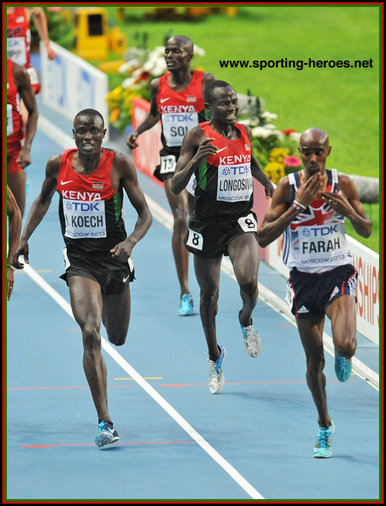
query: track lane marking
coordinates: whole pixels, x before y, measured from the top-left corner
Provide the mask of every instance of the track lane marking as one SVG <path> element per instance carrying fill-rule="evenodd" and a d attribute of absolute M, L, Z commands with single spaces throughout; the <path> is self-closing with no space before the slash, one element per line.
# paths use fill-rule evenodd
<path fill-rule="evenodd" d="M 161 407 L 214 461 L 253 499 L 265 499 L 262 495 L 225 459 L 159 394 L 114 348 L 102 335 L 101 342 L 102 347 L 128 375 L 133 378 L 136 382 Z M 28 264 L 24 263 L 24 270 L 28 276 L 56 302 L 69 316 L 75 320 L 69 303 L 55 290 Z"/>

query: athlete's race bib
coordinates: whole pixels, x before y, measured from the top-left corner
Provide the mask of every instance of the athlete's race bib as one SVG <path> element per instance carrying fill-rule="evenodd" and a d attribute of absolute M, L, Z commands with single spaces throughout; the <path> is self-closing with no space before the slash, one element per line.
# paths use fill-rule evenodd
<path fill-rule="evenodd" d="M 183 138 L 186 132 L 198 124 L 198 116 L 197 112 L 188 112 L 184 113 L 162 113 L 162 120 L 163 134 L 165 138 L 167 146 L 171 147 L 180 146 L 182 145 Z"/>
<path fill-rule="evenodd" d="M 238 165 L 218 165 L 218 172 L 217 201 L 232 203 L 233 202 L 248 201 L 251 197 L 253 190 L 253 181 L 250 168 L 250 162 Z"/>
<path fill-rule="evenodd" d="M 14 38 L 7 38 L 7 57 L 11 59 L 18 64 L 25 67 L 26 61 L 26 48 L 25 41 L 24 37 L 16 37 Z"/>
<path fill-rule="evenodd" d="M 350 254 L 344 232 L 344 225 L 337 223 L 332 225 L 307 227 L 308 226 L 300 226 L 297 228 L 299 243 L 299 258 L 302 264 L 316 266 L 335 265 L 337 261 L 347 258 L 347 254 Z"/>
<path fill-rule="evenodd" d="M 12 104 L 7 104 L 7 136 L 9 136 L 14 133 L 13 121 L 12 108 Z"/>
<path fill-rule="evenodd" d="M 105 204 L 104 200 L 92 201 L 80 201 L 67 199 L 63 199 L 63 209 L 65 221 L 65 236 L 74 239 L 102 238 L 107 236 L 106 229 Z"/>
<path fill-rule="evenodd" d="M 193 197 L 195 194 L 195 190 L 197 185 L 197 181 L 194 173 L 193 173 L 186 187 L 186 189 Z"/>
<path fill-rule="evenodd" d="M 160 174 L 173 173 L 175 172 L 176 164 L 176 157 L 173 155 L 168 155 L 166 156 L 161 156 L 160 163 Z"/>
<path fill-rule="evenodd" d="M 240 226 L 244 232 L 257 232 L 257 222 L 253 214 L 251 212 L 249 215 L 242 217 L 237 220 Z"/>
<path fill-rule="evenodd" d="M 203 247 L 203 235 L 189 228 L 188 231 L 188 236 L 187 240 L 186 245 L 198 250 L 202 251 Z"/>

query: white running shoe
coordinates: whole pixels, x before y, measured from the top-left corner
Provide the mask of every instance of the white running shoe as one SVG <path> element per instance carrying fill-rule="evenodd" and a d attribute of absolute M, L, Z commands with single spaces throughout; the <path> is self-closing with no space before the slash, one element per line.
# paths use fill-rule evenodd
<path fill-rule="evenodd" d="M 238 315 L 239 319 L 240 327 L 241 327 L 244 340 L 244 344 L 247 351 L 250 356 L 254 358 L 258 357 L 261 352 L 262 347 L 262 343 L 258 332 L 254 329 L 252 325 L 245 327 L 241 324 L 240 319 L 240 315 L 242 310 L 240 310 Z"/>
<path fill-rule="evenodd" d="M 215 394 L 220 392 L 224 386 L 225 380 L 222 370 L 222 362 L 225 357 L 226 351 L 224 347 L 220 346 L 220 354 L 219 358 L 215 361 L 208 359 L 209 367 L 209 389 L 212 394 Z"/>

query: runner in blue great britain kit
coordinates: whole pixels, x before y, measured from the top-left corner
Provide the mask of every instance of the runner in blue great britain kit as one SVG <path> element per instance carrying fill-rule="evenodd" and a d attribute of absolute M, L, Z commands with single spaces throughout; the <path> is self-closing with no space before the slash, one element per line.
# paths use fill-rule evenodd
<path fill-rule="evenodd" d="M 270 207 L 258 232 L 259 245 L 264 247 L 276 239 L 284 232 L 283 259 L 290 271 L 287 289 L 287 300 L 295 317 L 299 333 L 306 356 L 307 367 L 306 378 L 317 409 L 319 426 L 314 451 L 314 458 L 329 458 L 332 454 L 332 436 L 335 426 L 327 410 L 326 378 L 323 372 L 325 361 L 323 347 L 323 332 L 326 314 L 330 318 L 335 350 L 335 371 L 339 381 L 344 382 L 351 378 L 352 358 L 356 349 L 356 290 L 358 273 L 352 264 L 352 257 L 345 234 L 345 218 L 349 219 L 357 233 L 364 237 L 370 236 L 372 224 L 359 201 L 358 191 L 349 177 L 332 169 L 326 169 L 326 161 L 331 151 L 327 133 L 319 128 L 310 128 L 301 135 L 299 149 L 304 169 L 281 179 L 275 192 Z"/>
<path fill-rule="evenodd" d="M 185 135 L 175 174 L 172 180 L 172 190 L 177 194 L 185 188 L 194 173 L 196 180 L 194 212 L 189 216 L 189 228 L 185 240 L 186 248 L 193 253 L 196 277 L 200 287 L 200 314 L 209 354 L 209 391 L 214 394 L 220 392 L 224 384 L 222 365 L 226 349 L 217 343 L 216 328 L 221 264 L 223 255 L 229 255 L 240 290 L 242 305 L 238 318 L 247 352 L 252 357 L 257 357 L 261 350 L 261 339 L 252 324 L 252 313 L 258 299 L 258 281 L 259 253 L 257 239 L 257 219 L 253 210 L 253 176 L 263 185 L 267 197 L 271 197 L 274 187 L 262 170 L 252 153 L 248 127 L 237 123 L 238 107 L 237 93 L 226 81 L 213 81 L 206 86 L 204 94 L 205 105 L 210 114 L 210 120 L 191 129 Z"/>

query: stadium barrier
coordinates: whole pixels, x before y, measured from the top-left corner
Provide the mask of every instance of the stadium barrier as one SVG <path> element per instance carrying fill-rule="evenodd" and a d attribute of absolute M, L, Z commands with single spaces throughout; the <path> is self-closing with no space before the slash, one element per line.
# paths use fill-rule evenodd
<path fill-rule="evenodd" d="M 108 76 L 81 58 L 50 40 L 50 45 L 58 56 L 53 60 L 49 60 L 43 44 L 40 40 L 41 70 L 41 96 L 42 102 L 72 121 L 78 112 L 87 108 L 95 109 L 101 113 L 104 119 L 106 131 L 105 141 L 109 141 L 109 116 L 106 98 L 108 91 Z"/>

